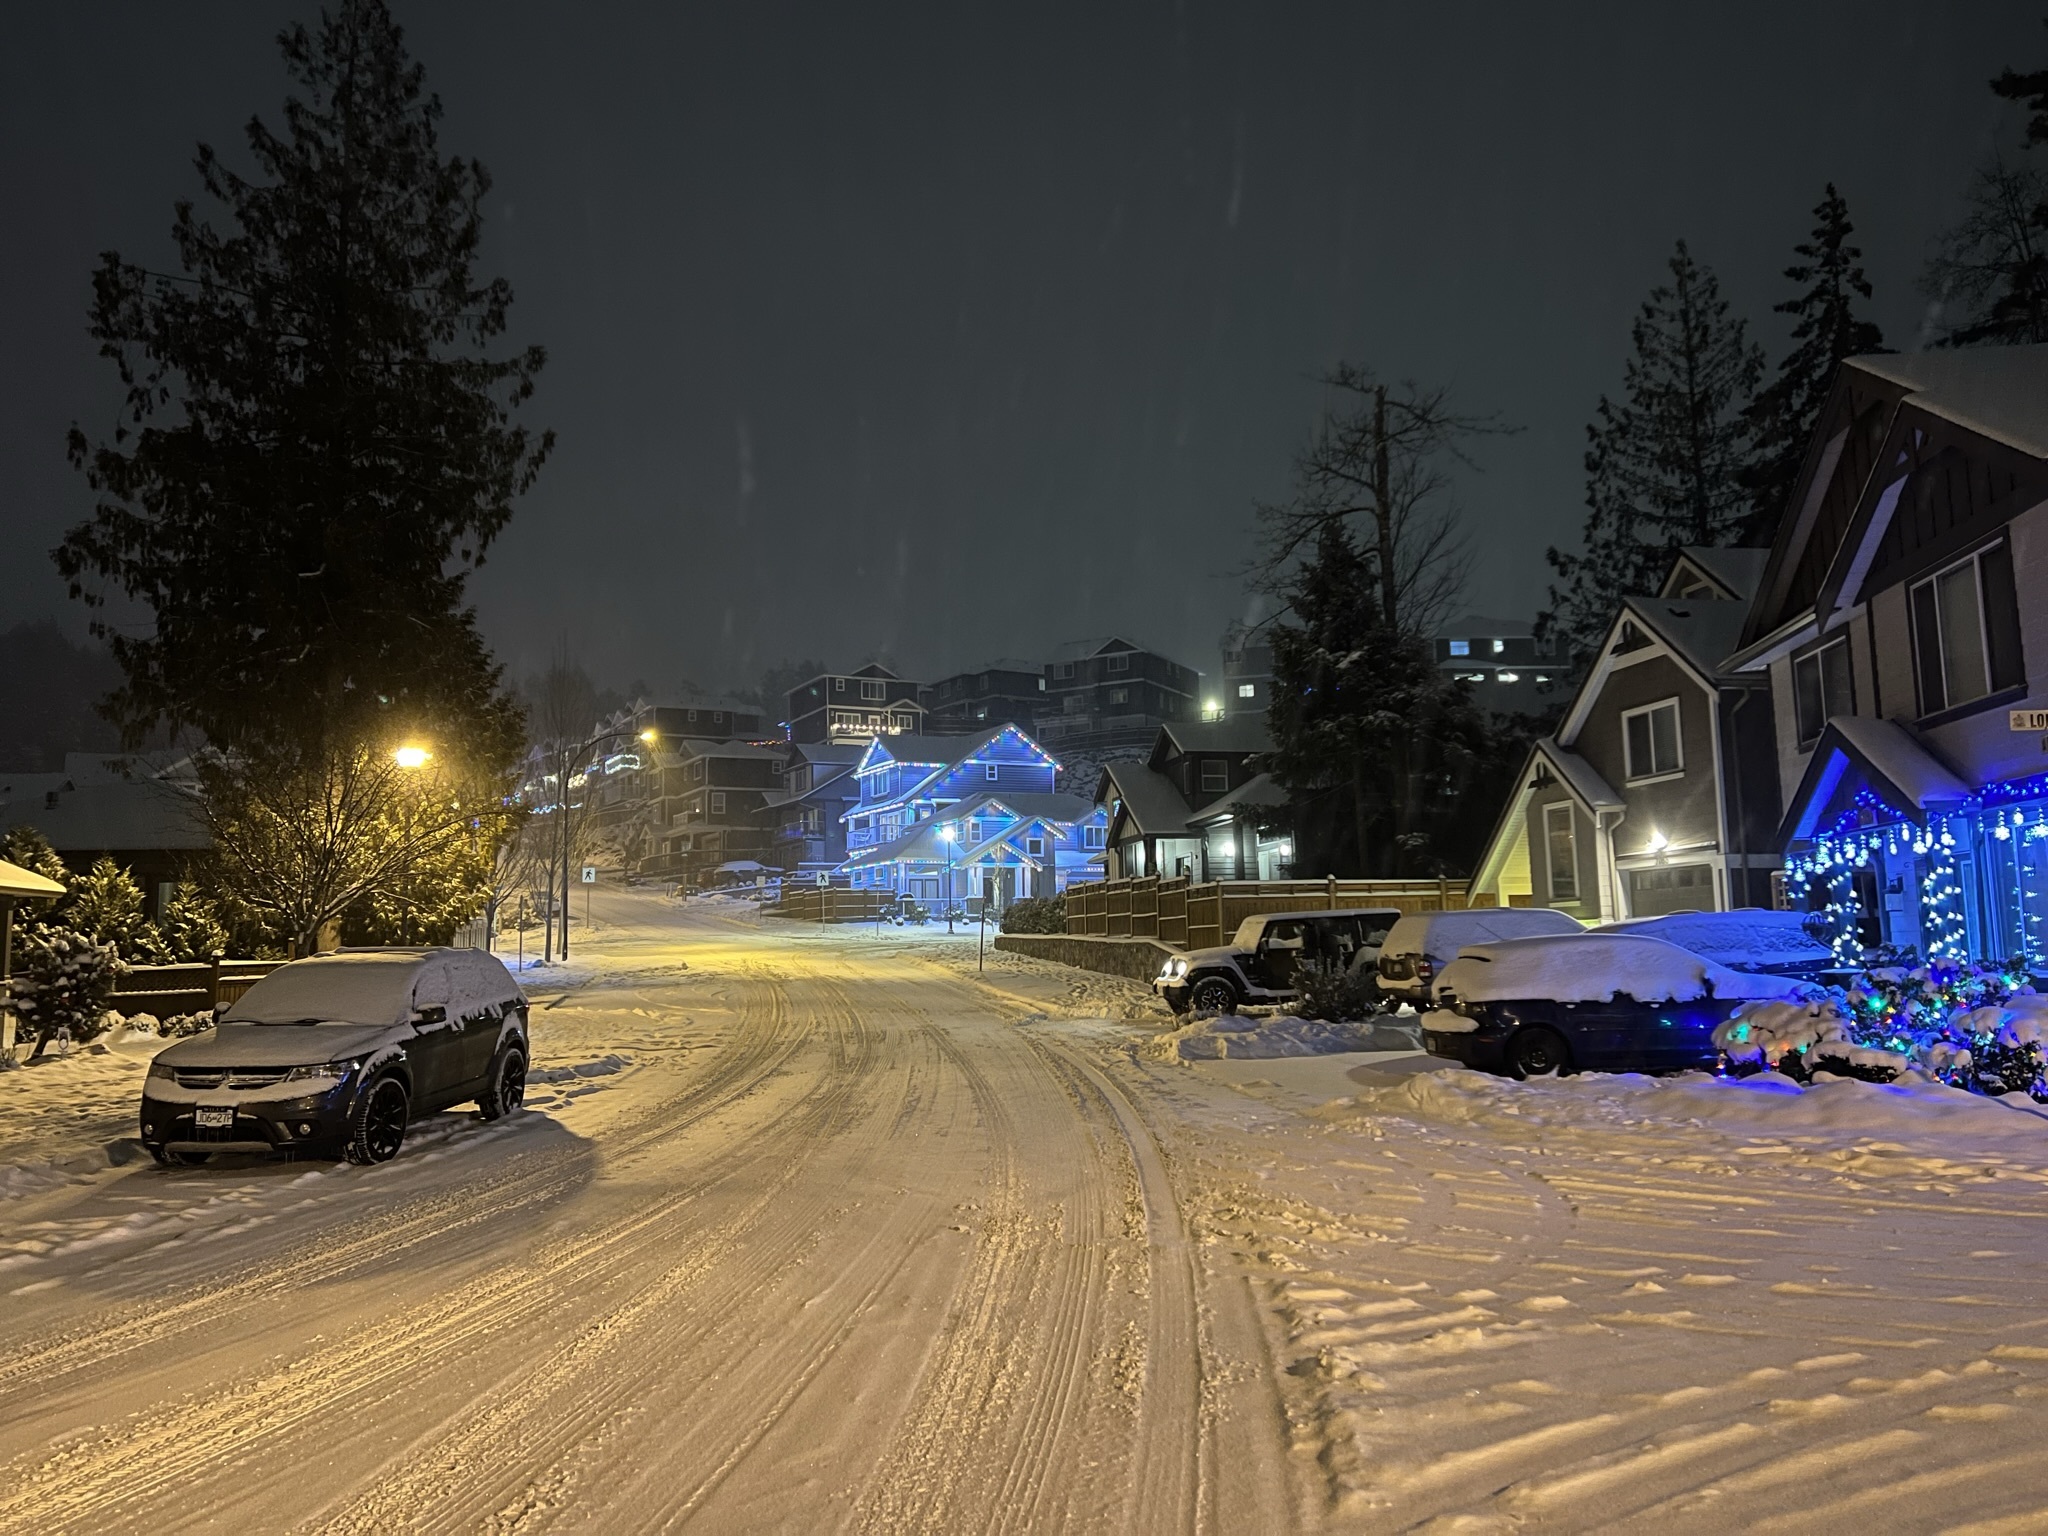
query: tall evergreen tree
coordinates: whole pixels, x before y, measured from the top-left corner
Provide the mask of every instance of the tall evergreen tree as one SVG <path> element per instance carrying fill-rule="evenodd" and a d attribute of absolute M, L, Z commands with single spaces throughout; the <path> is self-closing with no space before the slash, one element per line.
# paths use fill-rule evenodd
<path fill-rule="evenodd" d="M 1561 581 L 1550 589 L 1550 608 L 1538 618 L 1538 636 L 1555 641 L 1576 666 L 1583 666 L 1611 621 L 1620 596 L 1653 589 L 1674 550 L 1684 545 L 1730 545 L 1744 532 L 1749 506 L 1741 475 L 1750 458 L 1754 431 L 1747 414 L 1763 369 L 1763 357 L 1722 295 L 1712 271 L 1695 261 L 1681 240 L 1669 262 L 1670 280 L 1653 289 L 1632 326 L 1632 348 L 1620 403 L 1602 396 L 1590 425 L 1585 460 L 1588 513 L 1578 554 L 1551 548 L 1546 557 Z"/>
<path fill-rule="evenodd" d="M 1831 182 L 1814 211 L 1816 223 L 1809 239 L 1793 248 L 1798 259 L 1782 274 L 1800 289 L 1795 296 L 1774 306 L 1774 312 L 1795 316 L 1791 349 L 1781 361 L 1774 377 L 1758 394 L 1746 413 L 1755 437 L 1755 457 L 1744 475 L 1752 506 L 1738 542 L 1762 547 L 1772 541 L 1802 464 L 1808 443 L 1842 358 L 1884 349 L 1880 327 L 1856 313 L 1856 298 L 1871 299 L 1874 292 L 1861 267 L 1861 250 L 1848 242 L 1853 230 L 1845 201 Z"/>
<path fill-rule="evenodd" d="M 101 500 L 54 554 L 75 595 L 95 605 L 119 591 L 155 617 L 142 636 L 98 623 L 125 675 L 109 709 L 132 736 L 158 723 L 194 727 L 223 749 L 329 748 L 429 725 L 505 762 L 518 750 L 518 721 L 464 599 L 464 585 L 552 444 L 511 421 L 545 359 L 540 347 L 495 357 L 486 348 L 507 326 L 510 286 L 475 274 L 488 174 L 478 161 L 441 157 L 436 136 L 441 113 L 383 0 L 342 0 L 313 31 L 294 25 L 278 41 L 294 85 L 280 133 L 254 117 L 245 133 L 258 176 L 243 176 L 201 144 L 195 162 L 202 188 L 225 218 L 218 226 L 179 201 L 172 230 L 180 271 L 158 272 L 107 252 L 95 275 L 90 330 L 126 388 L 125 424 L 97 445 L 74 426 L 69 449 Z"/>

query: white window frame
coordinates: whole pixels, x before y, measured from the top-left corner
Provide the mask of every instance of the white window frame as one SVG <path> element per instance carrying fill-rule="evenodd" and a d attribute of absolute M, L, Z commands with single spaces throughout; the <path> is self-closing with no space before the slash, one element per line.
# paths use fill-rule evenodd
<path fill-rule="evenodd" d="M 1200 790 L 1204 793 L 1228 791 L 1229 786 L 1229 766 L 1227 760 L 1219 758 L 1203 758 L 1200 767 Z M 1212 771 L 1216 782 L 1211 783 Z"/>
<path fill-rule="evenodd" d="M 1578 902 L 1578 870 L 1576 862 L 1576 820 L 1573 805 L 1569 800 L 1548 803 L 1543 809 L 1543 831 L 1547 882 L 1550 901 Z M 1554 845 L 1552 834 L 1553 821 L 1559 811 L 1563 813 L 1566 839 L 1572 855 L 1569 891 L 1559 890 L 1557 865 L 1553 855 Z"/>
<path fill-rule="evenodd" d="M 716 817 L 723 816 L 726 812 L 726 796 L 723 790 L 712 790 L 709 796 L 710 805 L 709 810 L 710 815 Z"/>
<path fill-rule="evenodd" d="M 1116 673 L 1126 672 L 1130 671 L 1130 653 L 1112 653 L 1107 659 L 1107 670 Z"/>
<path fill-rule="evenodd" d="M 984 763 L 984 775 L 986 781 L 997 781 L 999 776 L 999 764 L 992 762 Z"/>
<path fill-rule="evenodd" d="M 1685 755 L 1683 741 L 1683 714 L 1680 698 L 1673 696 L 1624 711 L 1620 718 L 1626 785 L 1637 785 L 1661 782 L 1682 777 L 1685 772 Z M 1634 717 L 1651 715 L 1668 708 L 1674 713 L 1673 741 L 1677 757 L 1676 766 L 1660 769 L 1652 762 L 1649 772 L 1638 773 L 1630 752 L 1629 723 Z M 1654 756 L 1655 733 L 1653 724 L 1651 730 L 1652 752 Z"/>
<path fill-rule="evenodd" d="M 860 696 L 863 703 L 872 702 L 885 702 L 887 697 L 886 683 L 881 680 L 863 680 L 860 689 Z"/>

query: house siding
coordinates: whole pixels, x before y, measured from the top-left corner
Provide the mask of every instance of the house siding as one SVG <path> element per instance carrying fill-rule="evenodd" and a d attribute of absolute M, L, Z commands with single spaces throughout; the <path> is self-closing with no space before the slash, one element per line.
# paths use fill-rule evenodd
<path fill-rule="evenodd" d="M 1673 845 L 1711 843 L 1718 849 L 1721 837 L 1715 787 L 1713 700 L 1669 656 L 1657 656 L 1616 670 L 1608 680 L 1594 709 L 1572 743 L 1574 749 L 1627 799 L 1629 806 L 1614 834 L 1618 854 L 1639 852 L 1658 831 Z M 1621 718 L 1626 711 L 1673 697 L 1679 699 L 1680 747 L 1684 775 L 1663 782 L 1629 786 Z"/>

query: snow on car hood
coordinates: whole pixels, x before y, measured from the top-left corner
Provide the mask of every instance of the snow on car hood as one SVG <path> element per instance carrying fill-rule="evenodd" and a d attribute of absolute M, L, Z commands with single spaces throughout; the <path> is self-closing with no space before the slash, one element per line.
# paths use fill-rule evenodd
<path fill-rule="evenodd" d="M 1603 1002 L 1623 994 L 1641 1001 L 1691 1001 L 1707 996 L 1743 999 L 1796 997 L 1810 990 L 1806 984 L 1775 975 L 1736 972 L 1660 939 L 1607 933 L 1584 933 L 1572 936 L 1524 938 L 1466 946 L 1438 976 L 1435 989 L 1464 1003 L 1519 1000 Z"/>
<path fill-rule="evenodd" d="M 174 1043 L 157 1054 L 155 1060 L 177 1067 L 279 1067 L 317 1064 L 361 1055 L 385 1045 L 413 1038 L 411 1026 L 344 1024 L 272 1025 L 228 1022 L 200 1035 Z"/>

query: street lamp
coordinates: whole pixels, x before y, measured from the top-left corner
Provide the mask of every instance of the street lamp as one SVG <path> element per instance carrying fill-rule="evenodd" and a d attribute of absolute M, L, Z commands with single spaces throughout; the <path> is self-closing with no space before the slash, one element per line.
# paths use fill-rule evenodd
<path fill-rule="evenodd" d="M 432 753 L 422 746 L 407 744 L 396 748 L 391 756 L 398 767 L 409 769 L 416 769 L 424 766 L 432 757 Z"/>
<path fill-rule="evenodd" d="M 948 853 L 948 870 L 946 888 L 947 922 L 949 936 L 953 931 L 954 862 L 956 838 L 956 826 L 949 822 L 941 825 L 937 830 L 938 838 L 947 845 Z"/>

